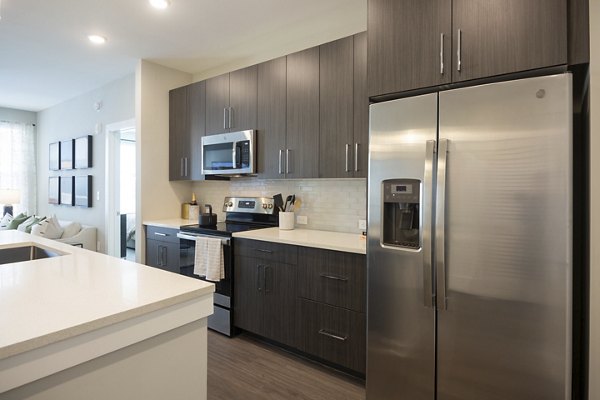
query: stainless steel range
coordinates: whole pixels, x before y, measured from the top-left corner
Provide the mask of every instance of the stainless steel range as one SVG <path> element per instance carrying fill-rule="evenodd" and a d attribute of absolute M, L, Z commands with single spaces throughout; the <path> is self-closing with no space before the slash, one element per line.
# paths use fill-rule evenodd
<path fill-rule="evenodd" d="M 215 283 L 214 314 L 207 319 L 209 328 L 229 336 L 233 336 L 234 332 L 233 314 L 232 310 L 234 302 L 233 295 L 234 284 L 233 277 L 234 271 L 233 252 L 234 244 L 232 238 L 232 233 L 251 230 L 278 226 L 278 215 L 272 198 L 262 197 L 226 197 L 223 204 L 223 210 L 226 214 L 225 222 L 219 222 L 213 226 L 190 225 L 181 227 L 178 236 L 180 240 L 180 274 L 200 279 L 204 278 L 194 274 L 195 246 L 196 238 L 204 236 L 215 237 L 221 237 L 224 257 L 225 279 Z"/>

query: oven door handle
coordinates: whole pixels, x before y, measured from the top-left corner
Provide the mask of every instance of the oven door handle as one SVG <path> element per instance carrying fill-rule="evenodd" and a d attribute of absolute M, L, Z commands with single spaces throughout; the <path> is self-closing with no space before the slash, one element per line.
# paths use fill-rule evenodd
<path fill-rule="evenodd" d="M 215 236 L 207 235 L 191 235 L 180 232 L 177 232 L 177 237 L 181 239 L 195 241 L 197 237 L 203 237 L 216 238 Z M 221 238 L 221 244 L 224 245 L 230 245 L 230 238 Z"/>

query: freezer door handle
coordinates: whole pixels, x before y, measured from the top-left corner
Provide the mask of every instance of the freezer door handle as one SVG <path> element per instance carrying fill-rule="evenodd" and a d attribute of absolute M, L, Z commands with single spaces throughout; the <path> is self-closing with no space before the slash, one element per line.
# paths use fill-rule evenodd
<path fill-rule="evenodd" d="M 422 229 L 423 235 L 423 281 L 424 305 L 429 308 L 434 308 L 434 290 L 432 276 L 433 276 L 432 249 L 432 225 L 433 203 L 433 176 L 435 145 L 435 140 L 428 140 L 426 143 L 426 152 L 424 170 L 423 199 L 423 225 Z"/>
<path fill-rule="evenodd" d="M 437 168 L 436 211 L 436 221 L 435 225 L 436 229 L 436 245 L 435 249 L 436 255 L 435 259 L 436 261 L 437 309 L 441 310 L 447 310 L 446 285 L 445 243 L 445 222 L 446 180 L 448 141 L 447 139 L 439 139 Z"/>

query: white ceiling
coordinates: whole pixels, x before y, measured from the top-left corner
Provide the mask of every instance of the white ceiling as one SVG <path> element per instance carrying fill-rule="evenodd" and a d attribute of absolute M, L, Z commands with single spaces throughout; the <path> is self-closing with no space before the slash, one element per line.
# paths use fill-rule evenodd
<path fill-rule="evenodd" d="M 39 111 L 96 88 L 133 72 L 139 59 L 145 59 L 192 74 L 197 79 L 252 64 L 358 32 L 366 29 L 366 0 L 171 0 L 172 5 L 165 12 L 152 9 L 146 0 L 1 0 L 0 18 L 0 107 Z M 108 43 L 101 47 L 91 45 L 86 38 L 89 33 L 97 33 L 108 37 Z"/>

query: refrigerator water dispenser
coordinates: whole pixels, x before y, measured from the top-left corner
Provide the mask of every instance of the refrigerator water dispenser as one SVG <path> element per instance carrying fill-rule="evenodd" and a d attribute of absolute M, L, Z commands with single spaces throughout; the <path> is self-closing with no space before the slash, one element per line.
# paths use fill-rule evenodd
<path fill-rule="evenodd" d="M 413 249 L 417 249 L 421 247 L 420 238 L 420 185 L 421 181 L 416 179 L 394 179 L 383 181 L 383 244 Z"/>

